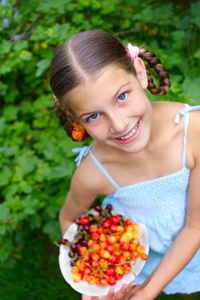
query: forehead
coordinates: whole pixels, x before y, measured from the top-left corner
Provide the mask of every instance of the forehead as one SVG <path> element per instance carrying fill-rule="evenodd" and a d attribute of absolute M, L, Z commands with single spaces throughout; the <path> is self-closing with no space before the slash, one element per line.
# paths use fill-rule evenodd
<path fill-rule="evenodd" d="M 92 110 L 90 109 L 96 110 L 100 107 L 103 102 L 109 101 L 110 97 L 113 97 L 122 86 L 127 84 L 133 80 L 134 75 L 130 73 L 116 65 L 109 65 L 103 69 L 93 76 L 88 77 L 84 82 L 71 91 L 70 96 L 70 100 L 68 105 L 75 115 L 79 115 L 83 111 Z"/>

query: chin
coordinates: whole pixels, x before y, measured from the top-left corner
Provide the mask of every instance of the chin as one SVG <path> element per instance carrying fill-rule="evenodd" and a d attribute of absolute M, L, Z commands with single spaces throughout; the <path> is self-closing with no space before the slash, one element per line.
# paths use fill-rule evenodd
<path fill-rule="evenodd" d="M 111 146 L 119 149 L 125 152 L 135 154 L 133 153 L 138 153 L 144 150 L 147 146 L 149 141 L 149 137 L 143 137 L 139 139 L 138 140 L 131 143 L 125 144 L 118 143 L 111 140 L 109 144 Z"/>

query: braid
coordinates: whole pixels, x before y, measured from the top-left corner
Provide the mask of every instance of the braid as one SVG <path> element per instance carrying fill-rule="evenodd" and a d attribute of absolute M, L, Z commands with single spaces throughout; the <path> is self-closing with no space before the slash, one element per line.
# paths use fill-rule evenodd
<path fill-rule="evenodd" d="M 168 73 L 166 70 L 166 69 L 161 63 L 160 59 L 157 58 L 154 53 L 149 51 L 144 47 L 140 47 L 139 50 L 139 57 L 143 58 L 144 60 L 148 62 L 149 66 L 152 68 L 154 68 L 158 75 L 159 82 L 160 84 L 158 88 L 156 88 L 155 83 L 154 85 L 153 79 L 150 74 L 150 72 L 146 69 L 148 81 L 148 88 L 152 94 L 159 96 L 162 96 L 167 94 L 169 90 L 170 86 L 169 74 Z"/>
<path fill-rule="evenodd" d="M 73 141 L 78 141 L 73 139 L 72 134 L 73 129 L 72 122 L 73 121 L 70 115 L 65 112 L 62 108 L 59 102 L 56 97 L 55 102 L 55 111 L 58 118 L 60 122 L 60 123 L 63 127 L 69 137 L 72 138 Z M 86 140 L 90 137 L 88 133 L 85 130 L 82 140 L 79 141 L 83 141 L 82 142 Z"/>

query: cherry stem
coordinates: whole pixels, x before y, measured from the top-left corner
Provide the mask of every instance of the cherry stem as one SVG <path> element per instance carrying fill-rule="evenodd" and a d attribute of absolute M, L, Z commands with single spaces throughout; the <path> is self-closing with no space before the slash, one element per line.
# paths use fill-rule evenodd
<path fill-rule="evenodd" d="M 60 245 L 55 241 L 52 242 L 58 247 L 60 247 Z"/>

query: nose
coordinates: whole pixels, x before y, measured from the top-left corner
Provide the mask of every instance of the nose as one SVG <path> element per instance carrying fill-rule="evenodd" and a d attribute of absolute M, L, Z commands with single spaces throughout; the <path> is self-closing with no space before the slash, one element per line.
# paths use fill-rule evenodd
<path fill-rule="evenodd" d="M 128 117 L 123 114 L 122 111 L 117 109 L 113 112 L 109 114 L 110 130 L 113 133 L 118 133 L 123 132 L 125 131 L 128 124 Z"/>

